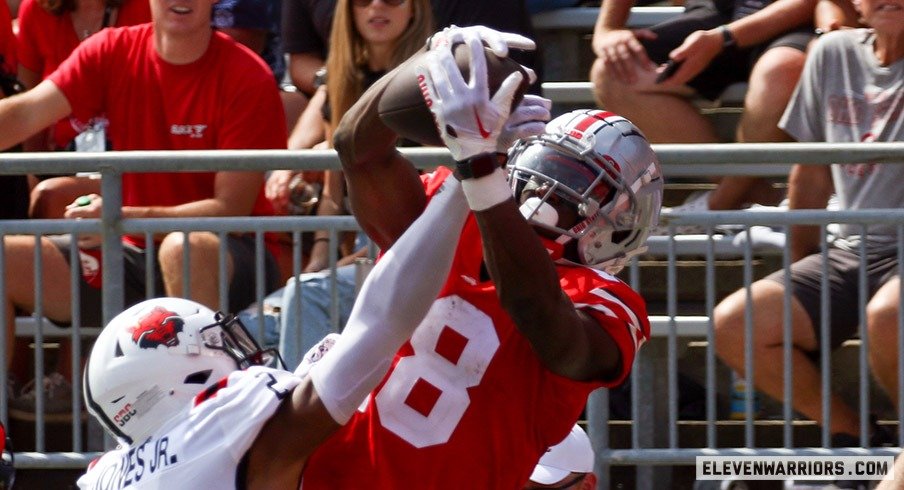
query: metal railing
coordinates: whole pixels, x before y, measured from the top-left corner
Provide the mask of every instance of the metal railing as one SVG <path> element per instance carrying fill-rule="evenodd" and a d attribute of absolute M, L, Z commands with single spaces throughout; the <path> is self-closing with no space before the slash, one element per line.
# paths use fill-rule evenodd
<path fill-rule="evenodd" d="M 105 322 L 123 309 L 123 272 L 121 235 L 132 233 L 152 234 L 169 231 L 211 231 L 221 234 L 238 231 L 256 234 L 259 249 L 263 232 L 287 231 L 293 234 L 293 269 L 300 272 L 300 232 L 321 229 L 337 231 L 358 229 L 353 217 L 302 217 L 155 219 L 124 219 L 121 214 L 121 175 L 125 172 L 297 169 L 306 170 L 334 169 L 339 167 L 334 151 L 303 151 L 233 151 L 0 154 L 0 174 L 100 172 L 102 181 L 103 213 L 101 219 L 0 221 L 0 234 L 73 234 L 100 233 L 103 238 L 103 317 Z M 714 440 L 715 422 L 714 388 L 707 396 L 708 447 L 702 449 L 680 448 L 677 443 L 677 397 L 676 393 L 678 320 L 674 295 L 679 289 L 673 270 L 679 256 L 675 239 L 660 239 L 659 253 L 664 246 L 668 265 L 668 316 L 667 349 L 659 360 L 665 363 L 667 376 L 657 376 L 652 348 L 641 352 L 634 375 L 634 414 L 630 449 L 610 449 L 606 392 L 592 394 L 588 408 L 591 435 L 597 448 L 597 459 L 604 487 L 608 466 L 621 464 L 662 465 L 692 462 L 695 455 L 716 451 L 761 454 L 794 453 L 811 449 L 717 449 Z M 904 163 L 904 143 L 868 144 L 757 144 L 655 145 L 667 176 L 778 175 L 786 173 L 790 164 L 798 162 L 818 164 L 867 162 L 878 163 Z M 859 223 L 893 222 L 904 225 L 903 212 L 868 212 L 830 213 L 813 211 L 801 213 L 756 213 L 734 212 L 676 215 L 672 223 L 767 225 L 787 225 L 796 221 L 821 224 L 848 220 Z M 84 466 L 98 453 L 81 451 L 87 446 L 99 451 L 98 445 L 86 444 L 81 424 L 72 424 L 73 452 L 49 453 L 44 450 L 45 428 L 41 390 L 37 390 L 35 431 L 36 451 L 16 453 L 18 468 L 75 468 Z M 660 406 L 641 403 L 648 394 L 638 389 L 646 380 L 667 381 L 666 417 L 652 420 Z M 452 162 L 447 150 L 421 148 L 403 150 L 421 169 Z M 77 293 L 73 298 L 73 320 L 69 338 L 77 347 L 82 338 Z M 716 260 L 714 241 L 706 240 L 703 248 L 686 250 L 681 253 L 703 253 L 708 264 Z M 36 307 L 35 344 L 43 345 L 42 304 L 38 297 Z M 6 330 L 11 327 L 3 316 L 0 320 L 0 351 L 6 351 Z M 74 383 L 73 408 L 76 414 L 83 408 L 79 383 Z M 743 260 L 752 261 L 754 246 L 750 242 L 737 248 Z M 0 420 L 8 421 L 6 390 L 0 390 Z M 35 376 L 43 376 L 43 354 L 36 348 Z M 77 348 L 73 348 L 72 372 L 80 372 L 81 359 Z M 36 291 L 40 291 L 41 254 L 36 254 Z M 628 270 L 633 284 L 640 277 L 637 263 Z M 70 279 L 74 292 L 78 283 L 78 268 L 72 268 Z M 0 276 L 6 276 L 5 255 L 0 249 Z M 667 432 L 666 444 L 655 448 L 661 429 Z M 0 363 L 0 380 L 8 377 L 6 363 Z M 713 297 L 707 296 L 706 311 L 711 319 Z M 707 387 L 715 388 L 714 374 L 707 373 Z M 221 298 L 225 297 L 225 278 L 220 281 Z M 6 282 L 0 282 L 0 295 L 6 296 Z M 257 302 L 262 303 L 264 291 L 257 290 Z M 78 259 L 73 250 L 70 260 L 74 265 Z M 707 278 L 715 273 L 707 268 Z M 707 336 L 712 336 L 711 324 Z"/>

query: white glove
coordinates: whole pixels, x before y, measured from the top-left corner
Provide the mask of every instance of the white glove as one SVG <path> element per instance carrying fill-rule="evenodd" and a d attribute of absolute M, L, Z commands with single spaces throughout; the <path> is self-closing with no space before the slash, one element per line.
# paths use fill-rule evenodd
<path fill-rule="evenodd" d="M 533 40 L 518 34 L 502 32 L 483 26 L 476 26 L 460 27 L 452 25 L 430 37 L 428 41 L 428 49 L 432 50 L 438 47 L 449 47 L 456 43 L 465 41 L 465 37 L 475 35 L 487 44 L 490 49 L 499 57 L 508 57 L 508 49 L 513 48 L 525 50 L 534 50 L 536 46 Z"/>
<path fill-rule="evenodd" d="M 520 103 L 511 114 L 505 124 L 497 141 L 497 152 L 506 154 L 508 150 L 517 140 L 541 134 L 545 131 L 546 124 L 551 118 L 551 108 L 552 100 L 530 94 L 526 94 Z"/>
<path fill-rule="evenodd" d="M 503 82 L 491 100 L 489 96 L 486 60 L 480 36 L 473 32 L 464 32 L 463 37 L 470 52 L 470 80 L 465 82 L 457 65 L 450 46 L 440 46 L 428 52 L 425 63 L 416 67 L 418 78 L 423 77 L 424 83 L 423 92 L 438 129 L 440 135 L 457 162 L 482 153 L 496 152 L 497 140 L 511 110 L 512 99 L 524 76 L 519 72 L 512 73 Z"/>
<path fill-rule="evenodd" d="M 491 28 L 483 26 L 473 26 L 459 27 L 453 24 L 436 33 L 428 39 L 428 49 L 432 50 L 441 47 L 449 47 L 455 44 L 464 42 L 466 36 L 478 36 L 494 54 L 503 58 L 508 56 L 508 49 L 512 48 L 531 51 L 535 50 L 536 46 L 534 41 L 520 34 L 497 31 Z M 535 71 L 527 66 L 521 65 L 528 75 L 528 80 L 531 85 L 537 81 L 537 77 Z"/>

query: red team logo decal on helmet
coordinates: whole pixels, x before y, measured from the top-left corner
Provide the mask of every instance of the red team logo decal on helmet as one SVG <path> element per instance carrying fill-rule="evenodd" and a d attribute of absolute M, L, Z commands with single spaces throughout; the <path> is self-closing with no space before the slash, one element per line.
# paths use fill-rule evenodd
<path fill-rule="evenodd" d="M 150 312 L 139 319 L 138 323 L 132 331 L 132 340 L 141 348 L 155 348 L 162 345 L 169 347 L 177 346 L 179 342 L 177 336 L 178 333 L 183 331 L 184 324 L 184 320 L 176 313 L 159 306 L 157 306 Z"/>

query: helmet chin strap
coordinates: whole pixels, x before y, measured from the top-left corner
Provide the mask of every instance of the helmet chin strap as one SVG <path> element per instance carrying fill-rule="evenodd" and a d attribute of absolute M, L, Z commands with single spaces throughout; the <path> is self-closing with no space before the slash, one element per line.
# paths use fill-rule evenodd
<path fill-rule="evenodd" d="M 538 197 L 530 197 L 519 207 L 519 211 L 528 221 L 532 221 L 552 227 L 557 226 L 559 217 L 557 212 L 553 206 Z"/>
<path fill-rule="evenodd" d="M 557 227 L 559 218 L 558 213 L 554 207 L 539 197 L 529 197 L 518 209 L 528 222 L 539 223 L 551 227 Z M 564 247 L 572 238 L 566 234 L 562 234 L 554 240 L 541 237 L 542 242 L 544 246 L 553 260 L 557 260 L 563 257 L 564 253 Z"/>

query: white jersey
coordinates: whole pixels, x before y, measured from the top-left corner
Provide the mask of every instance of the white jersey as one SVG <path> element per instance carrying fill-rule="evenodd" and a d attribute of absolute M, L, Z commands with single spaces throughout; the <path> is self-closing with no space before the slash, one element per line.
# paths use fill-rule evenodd
<path fill-rule="evenodd" d="M 238 466 L 265 423 L 270 419 L 282 401 L 300 383 L 301 378 L 289 372 L 254 365 L 246 370 L 233 372 L 226 378 L 198 394 L 186 418 L 172 420 L 145 441 L 118 448 L 103 455 L 89 466 L 88 471 L 77 482 L 80 489 L 109 490 L 128 488 L 177 490 L 205 488 L 225 489 L 236 488 L 236 477 Z"/>

